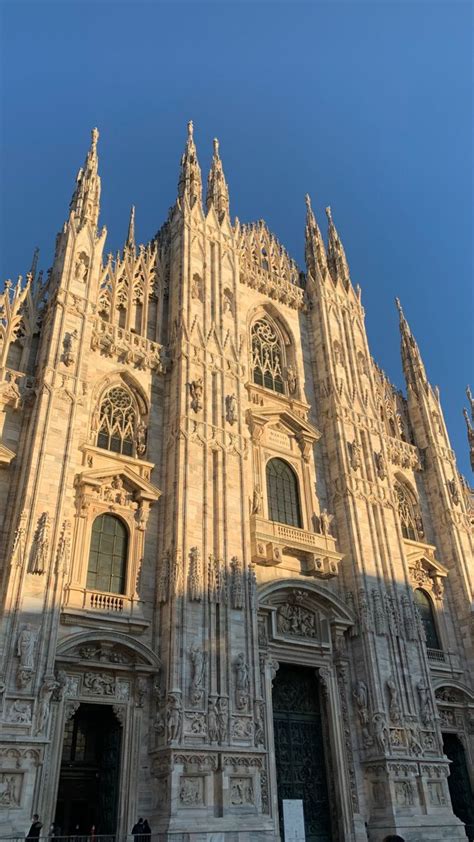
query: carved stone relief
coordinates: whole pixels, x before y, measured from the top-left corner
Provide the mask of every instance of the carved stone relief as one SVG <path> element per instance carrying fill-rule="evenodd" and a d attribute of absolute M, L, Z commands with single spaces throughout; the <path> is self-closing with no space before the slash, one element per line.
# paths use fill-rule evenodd
<path fill-rule="evenodd" d="M 235 806 L 246 805 L 255 805 L 255 797 L 252 777 L 236 777 L 232 776 L 230 779 L 230 803 Z"/>
<path fill-rule="evenodd" d="M 6 772 L 0 772 L 0 807 L 20 807 L 23 781 L 23 774 Z"/>

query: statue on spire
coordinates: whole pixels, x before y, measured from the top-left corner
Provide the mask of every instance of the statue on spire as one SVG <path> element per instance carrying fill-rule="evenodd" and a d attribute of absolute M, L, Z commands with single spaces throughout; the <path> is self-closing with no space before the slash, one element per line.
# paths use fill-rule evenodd
<path fill-rule="evenodd" d="M 208 177 L 207 186 L 206 205 L 207 211 L 213 206 L 220 221 L 222 221 L 223 217 L 229 213 L 229 193 L 219 153 L 219 141 L 215 138 L 213 142 L 214 150 L 212 162 Z"/>
<path fill-rule="evenodd" d="M 190 120 L 187 127 L 188 131 L 187 141 L 180 165 L 180 176 L 178 186 L 178 196 L 182 201 L 186 195 L 188 199 L 190 207 L 193 207 L 196 201 L 202 201 L 202 183 L 200 167 L 197 158 L 197 154 L 193 136 L 193 121 Z"/>
<path fill-rule="evenodd" d="M 471 418 L 469 418 L 469 413 L 464 407 L 463 412 L 466 423 L 470 456 L 471 468 L 474 472 L 474 402 L 474 398 L 468 385 L 466 388 L 466 393 L 470 406 L 471 414 Z"/>
<path fill-rule="evenodd" d="M 97 227 L 100 207 L 101 182 L 98 173 L 98 165 L 97 144 L 99 137 L 99 130 L 95 127 L 91 133 L 91 144 L 85 162 L 84 167 L 79 170 L 76 180 L 76 187 L 70 205 L 70 211 L 78 229 L 88 222 L 95 228 Z"/>

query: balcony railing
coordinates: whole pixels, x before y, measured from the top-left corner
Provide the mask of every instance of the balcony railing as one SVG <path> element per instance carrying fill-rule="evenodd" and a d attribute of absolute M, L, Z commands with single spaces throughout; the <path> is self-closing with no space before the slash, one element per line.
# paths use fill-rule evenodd
<path fill-rule="evenodd" d="M 309 531 L 289 525 L 269 520 L 260 516 L 252 515 L 251 520 L 252 554 L 255 562 L 262 564 L 280 564 L 283 559 L 283 552 L 286 548 L 303 553 L 307 561 L 306 573 L 327 577 L 338 575 L 337 567 L 342 555 L 336 551 L 336 539 L 332 536 Z"/>
<path fill-rule="evenodd" d="M 429 661 L 441 663 L 446 663 L 446 653 L 442 650 L 427 648 L 428 657 Z"/>

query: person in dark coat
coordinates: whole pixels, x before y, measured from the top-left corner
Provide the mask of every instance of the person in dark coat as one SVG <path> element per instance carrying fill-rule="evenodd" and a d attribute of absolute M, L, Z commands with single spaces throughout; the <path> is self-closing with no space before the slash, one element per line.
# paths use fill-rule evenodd
<path fill-rule="evenodd" d="M 40 835 L 42 824 L 39 820 L 39 815 L 34 813 L 33 817 L 33 821 L 26 837 L 26 839 L 38 839 Z"/>
<path fill-rule="evenodd" d="M 145 819 L 143 823 L 143 830 L 144 838 L 143 842 L 150 842 L 150 839 L 152 831 L 147 819 Z"/>
<path fill-rule="evenodd" d="M 134 838 L 134 842 L 145 842 L 144 837 L 145 830 L 144 829 L 144 823 L 143 818 L 139 818 L 138 822 L 133 826 L 131 832 Z"/>

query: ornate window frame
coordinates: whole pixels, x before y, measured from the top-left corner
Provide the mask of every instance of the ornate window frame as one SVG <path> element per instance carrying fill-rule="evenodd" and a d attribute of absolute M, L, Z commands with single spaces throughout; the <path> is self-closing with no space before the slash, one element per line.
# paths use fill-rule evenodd
<path fill-rule="evenodd" d="M 278 400 L 285 399 L 291 401 L 297 401 L 302 399 L 301 381 L 298 375 L 298 368 L 295 355 L 295 342 L 290 330 L 278 312 L 271 307 L 260 307 L 253 310 L 248 320 L 249 386 L 250 391 L 254 391 L 269 399 L 274 398 Z M 273 333 L 278 344 L 281 357 L 281 370 L 282 388 L 281 392 L 259 383 L 254 380 L 254 360 L 253 343 L 255 326 L 261 322 L 265 322 Z"/>
<path fill-rule="evenodd" d="M 428 649 L 428 657 L 434 668 L 440 665 L 442 669 L 445 660 L 446 642 L 448 638 L 444 617 L 443 607 L 444 589 L 444 581 L 448 575 L 448 569 L 434 558 L 435 549 L 434 545 L 420 545 L 420 543 L 405 539 L 404 543 L 407 554 L 408 570 L 410 580 L 413 590 L 420 589 L 426 592 L 431 601 L 433 612 L 433 617 L 436 627 L 441 649 L 437 650 Z"/>
<path fill-rule="evenodd" d="M 89 445 L 95 447 L 104 452 L 108 452 L 118 459 L 123 457 L 129 459 L 143 459 L 146 454 L 147 446 L 147 432 L 150 408 L 149 403 L 140 385 L 128 372 L 118 372 L 102 380 L 97 385 L 92 397 L 92 412 L 89 436 Z M 124 453 L 100 446 L 97 441 L 100 433 L 101 408 L 109 392 L 117 388 L 122 389 L 130 395 L 132 408 L 135 418 L 133 433 L 131 454 Z"/>
<path fill-rule="evenodd" d="M 398 475 L 395 478 L 394 489 L 397 507 L 396 509 L 404 541 L 413 541 L 419 543 L 423 543 L 425 539 L 425 534 L 419 501 L 410 485 L 405 480 Z M 405 522 L 401 514 L 400 507 L 403 502 L 406 507 L 411 529 L 413 533 L 412 537 L 405 535 L 403 529 Z"/>
<path fill-rule="evenodd" d="M 141 627 L 148 624 L 143 617 L 141 600 L 139 594 L 139 579 L 144 551 L 145 533 L 151 504 L 160 498 L 161 492 L 149 482 L 137 474 L 127 465 L 116 465 L 82 472 L 76 479 L 76 514 L 70 575 L 65 594 L 64 617 L 80 615 L 83 623 L 84 617 L 101 619 L 104 615 L 118 623 Z M 128 531 L 128 555 L 123 594 L 110 593 L 87 588 L 87 577 L 92 527 L 97 517 L 108 513 L 117 515 L 124 523 Z"/>
<path fill-rule="evenodd" d="M 274 406 L 248 410 L 246 418 L 251 433 L 253 461 L 253 487 L 249 489 L 250 507 L 250 521 L 253 562 L 264 565 L 277 565 L 283 562 L 285 548 L 302 558 L 302 572 L 307 575 L 329 577 L 337 575 L 337 567 L 342 555 L 336 551 L 336 539 L 326 530 L 324 534 L 315 530 L 319 512 L 319 505 L 315 491 L 315 469 L 313 449 L 314 444 L 320 437 L 320 432 L 305 419 L 308 412 L 299 414 L 292 408 Z M 269 460 L 276 457 L 287 462 L 295 473 L 299 488 L 301 528 L 280 523 L 270 520 L 266 478 L 266 466 Z"/>

